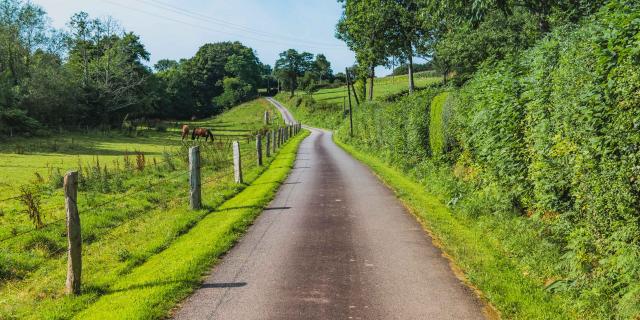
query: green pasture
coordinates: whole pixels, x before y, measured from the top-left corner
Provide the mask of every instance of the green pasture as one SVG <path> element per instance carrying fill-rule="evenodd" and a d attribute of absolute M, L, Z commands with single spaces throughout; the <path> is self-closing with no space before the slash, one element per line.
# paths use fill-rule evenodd
<path fill-rule="evenodd" d="M 375 79 L 374 84 L 374 99 L 382 99 L 387 96 L 408 90 L 408 75 L 402 75 L 400 76 L 389 76 Z M 345 86 L 337 88 L 321 89 L 312 95 L 315 101 L 320 102 L 334 104 L 343 104 L 343 97 L 347 97 L 348 94 Z M 428 77 L 426 73 L 416 73 L 414 76 L 415 87 L 420 88 L 442 81 L 442 77 Z M 355 102 L 355 98 L 352 97 L 352 102 Z"/>
<path fill-rule="evenodd" d="M 113 284 L 168 248 L 223 203 L 244 189 L 262 173 L 275 157 L 267 158 L 264 166 L 256 166 L 255 139 L 240 139 L 246 184 L 235 184 L 230 163 L 232 138 L 217 138 L 214 143 L 195 142 L 189 141 L 182 144 L 177 128 L 168 128 L 165 132 L 144 130 L 141 136 L 131 138 L 115 132 L 103 134 L 68 134 L 46 138 L 22 138 L 3 142 L 0 156 L 3 176 L 19 175 L 24 178 L 4 179 L 1 199 L 20 194 L 20 186 L 28 186 L 40 200 L 43 227 L 37 230 L 25 211 L 26 207 L 20 200 L 0 201 L 0 319 L 66 319 L 86 308 L 100 297 L 114 291 Z M 66 244 L 62 189 L 52 184 L 44 170 L 42 180 L 35 178 L 36 167 L 56 164 L 67 168 L 78 168 L 78 160 L 82 163 L 85 182 L 80 187 L 78 203 L 82 224 L 83 250 L 83 294 L 77 297 L 66 297 L 63 292 L 66 269 Z M 212 127 L 217 134 L 231 130 L 245 130 L 252 132 L 264 128 L 263 117 L 265 109 L 277 116 L 270 104 L 262 100 L 256 100 L 234 108 L 215 118 L 198 121 L 193 125 Z M 186 151 L 188 146 L 200 144 L 203 161 L 202 173 L 204 210 L 188 211 L 188 177 Z M 125 169 L 125 154 L 136 150 L 144 152 L 146 157 L 145 166 L 137 168 L 135 155 L 130 155 L 133 168 Z M 221 229 L 222 241 L 229 241 L 231 235 L 238 236 L 239 223 L 226 225 L 234 230 Z M 209 254 L 199 261 L 199 269 L 205 268 L 213 262 L 213 256 Z M 61 148 L 56 151 L 48 151 L 46 144 L 57 140 Z M 190 289 L 196 278 L 176 290 L 183 295 L 186 286 Z M 24 153 L 10 152 L 17 144 L 24 146 Z M 270 196 L 278 184 L 264 184 Z M 12 167 L 4 160 L 20 158 L 24 160 L 12 160 Z M 99 167 L 95 164 L 96 158 L 101 162 Z M 223 252 L 217 247 L 216 254 Z M 166 311 L 166 304 L 160 309 Z"/>
<path fill-rule="evenodd" d="M 228 139 L 250 134 L 263 126 L 263 114 L 266 109 L 274 116 L 277 122 L 281 123 L 279 114 L 265 99 L 257 99 L 234 108 L 214 118 L 191 122 L 178 122 L 166 123 L 166 132 L 161 132 L 152 129 L 142 130 L 134 137 L 123 134 L 119 131 L 103 132 L 54 134 L 47 137 L 23 138 L 12 138 L 0 142 L 0 199 L 16 195 L 17 187 L 37 179 L 36 173 L 46 181 L 51 174 L 52 168 L 58 168 L 63 172 L 81 165 L 93 164 L 97 161 L 102 165 L 115 166 L 114 160 L 122 163 L 125 155 L 133 156 L 137 152 L 143 153 L 150 163 L 155 158 L 160 161 L 164 153 L 175 153 L 182 145 L 179 125 L 186 123 L 193 126 L 210 128 L 215 135 Z M 0 209 L 4 208 L 0 202 Z"/>

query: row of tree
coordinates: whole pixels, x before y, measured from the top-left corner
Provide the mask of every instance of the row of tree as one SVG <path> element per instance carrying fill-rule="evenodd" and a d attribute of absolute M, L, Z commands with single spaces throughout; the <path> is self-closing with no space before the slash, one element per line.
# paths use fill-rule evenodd
<path fill-rule="evenodd" d="M 345 0 L 337 0 L 343 4 L 343 13 L 336 27 L 336 36 L 343 41 L 355 52 L 358 66 L 355 70 L 359 79 L 369 78 L 369 99 L 373 98 L 374 72 L 376 66 L 390 66 L 391 62 L 398 60 L 407 67 L 409 93 L 415 89 L 413 63 L 416 56 L 429 60 L 445 78 L 454 74 L 457 84 L 464 82 L 484 63 L 500 60 L 530 47 L 555 27 L 578 22 L 584 17 L 589 16 L 604 4 L 605 0 L 561 0 L 555 1 L 539 0 Z"/>
<path fill-rule="evenodd" d="M 292 49 L 282 53 L 274 68 L 259 61 L 254 50 L 238 42 L 204 44 L 192 58 L 179 60 L 160 60 L 152 69 L 148 64 L 150 55 L 136 34 L 126 31 L 112 19 L 96 19 L 83 12 L 74 15 L 67 24 L 66 30 L 56 30 L 48 24 L 49 19 L 43 9 L 31 2 L 19 0 L 0 0 L 0 135 L 35 134 L 39 131 L 54 128 L 76 129 L 90 127 L 111 127 L 121 125 L 125 119 L 158 118 L 181 119 L 214 115 L 235 104 L 255 97 L 260 87 L 269 92 L 275 87 L 285 90 L 310 90 L 345 78 L 332 73 L 330 62 L 321 53 L 315 56 L 306 52 L 299 53 Z"/>

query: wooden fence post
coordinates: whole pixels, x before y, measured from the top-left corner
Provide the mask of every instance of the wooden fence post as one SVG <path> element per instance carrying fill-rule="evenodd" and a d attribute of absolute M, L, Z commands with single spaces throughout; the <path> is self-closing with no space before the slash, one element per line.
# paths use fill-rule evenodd
<path fill-rule="evenodd" d="M 66 215 L 68 246 L 68 256 L 66 286 L 66 293 L 76 295 L 81 292 L 82 253 L 81 241 L 81 230 L 80 219 L 78 211 L 77 202 L 78 171 L 70 171 L 65 174 L 63 187 L 64 189 Z"/>
<path fill-rule="evenodd" d="M 277 146 L 276 134 L 276 130 L 272 130 L 271 132 L 273 147 L 273 153 L 275 154 Z"/>
<path fill-rule="evenodd" d="M 233 144 L 233 152 L 234 172 L 235 182 L 238 183 L 243 183 L 242 169 L 241 165 L 241 161 L 240 146 L 238 141 L 234 141 Z"/>
<path fill-rule="evenodd" d="M 271 138 L 271 133 L 272 132 L 268 131 L 266 133 L 265 139 L 266 137 L 265 145 L 266 157 L 270 157 L 271 156 L 270 152 L 271 146 L 271 141 L 270 136 Z"/>
<path fill-rule="evenodd" d="M 263 165 L 262 152 L 262 139 L 260 134 L 257 134 L 256 139 L 256 144 L 257 160 L 257 164 L 258 166 L 262 166 Z"/>
<path fill-rule="evenodd" d="M 269 125 L 270 120 L 269 113 L 270 112 L 266 111 L 264 113 L 264 123 L 265 125 Z"/>
<path fill-rule="evenodd" d="M 278 129 L 278 147 L 281 147 L 282 143 L 282 129 L 280 126 Z"/>
<path fill-rule="evenodd" d="M 201 163 L 199 147 L 195 146 L 189 148 L 189 166 L 190 196 L 190 206 L 192 210 L 199 210 L 201 207 L 201 176 L 200 163 Z"/>
<path fill-rule="evenodd" d="M 351 94 L 351 90 L 349 85 L 350 81 L 349 72 L 347 68 L 345 68 L 346 75 L 347 81 L 348 98 L 349 106 L 349 111 L 350 131 L 350 136 L 353 137 L 353 128 L 352 109 Z"/>

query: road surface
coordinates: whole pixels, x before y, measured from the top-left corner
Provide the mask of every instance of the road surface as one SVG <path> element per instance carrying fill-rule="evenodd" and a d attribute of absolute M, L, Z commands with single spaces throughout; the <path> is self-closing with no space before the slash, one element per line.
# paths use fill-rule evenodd
<path fill-rule="evenodd" d="M 472 291 L 457 279 L 445 259 L 419 224 L 405 209 L 390 190 L 386 187 L 364 166 L 333 143 L 330 132 L 310 128 L 312 134 L 301 143 L 294 169 L 273 200 L 242 239 L 211 272 L 200 289 L 183 303 L 175 314 L 175 319 L 467 319 L 483 319 L 482 304 Z M 278 105 L 286 121 L 295 122 L 287 110 Z"/>

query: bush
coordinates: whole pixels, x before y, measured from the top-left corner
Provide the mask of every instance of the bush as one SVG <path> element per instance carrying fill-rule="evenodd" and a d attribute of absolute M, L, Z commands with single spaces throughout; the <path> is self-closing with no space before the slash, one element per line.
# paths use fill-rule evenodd
<path fill-rule="evenodd" d="M 531 215 L 546 217 L 547 236 L 566 252 L 557 266 L 568 285 L 557 287 L 575 294 L 577 305 L 585 310 L 597 310 L 598 317 L 614 317 L 631 318 L 639 316 L 637 308 L 630 308 L 628 302 L 640 299 L 636 285 L 640 280 L 640 249 L 637 244 L 640 237 L 640 77 L 640 4 L 633 1 L 612 1 L 589 21 L 577 29 L 561 28 L 523 54 L 513 56 L 498 63 L 484 66 L 461 90 L 454 107 L 454 131 L 457 142 L 483 169 L 483 178 L 496 183 L 511 196 L 515 203 Z"/>
<path fill-rule="evenodd" d="M 443 118 L 444 114 L 443 109 L 448 96 L 448 92 L 439 93 L 431 102 L 430 107 L 429 135 L 430 147 L 434 156 L 441 156 L 445 150 L 445 139 L 444 134 L 445 130 Z"/>
<path fill-rule="evenodd" d="M 8 135 L 33 135 L 42 132 L 43 128 L 38 121 L 28 116 L 26 111 L 18 109 L 6 109 L 0 111 L 0 133 Z"/>

